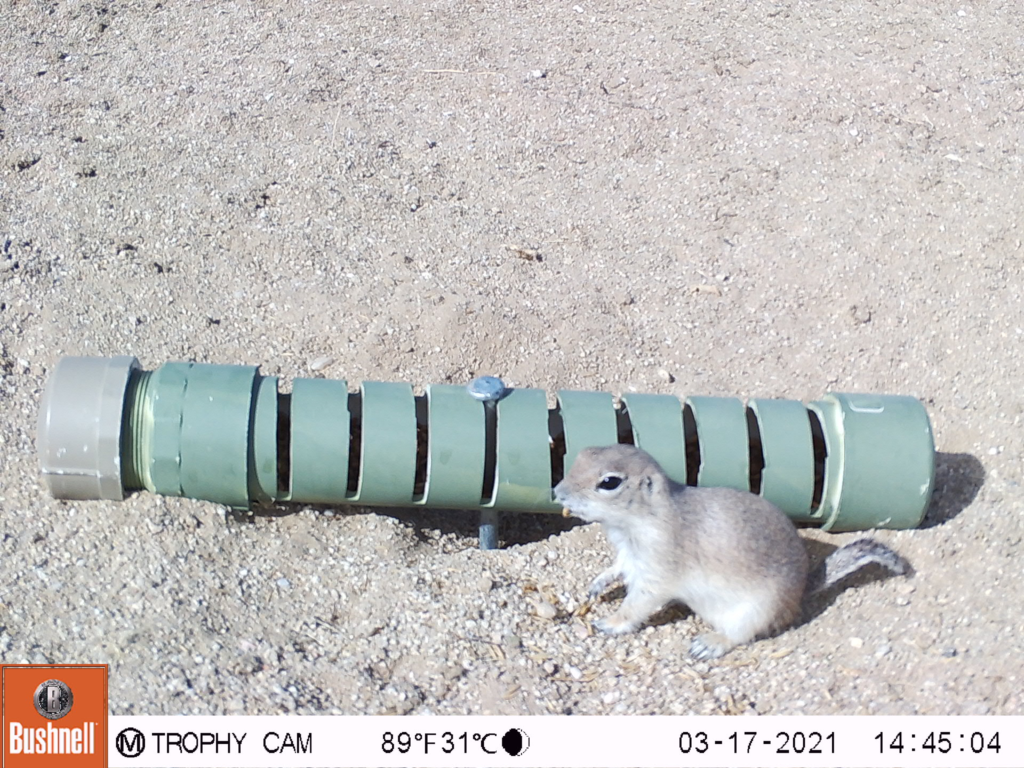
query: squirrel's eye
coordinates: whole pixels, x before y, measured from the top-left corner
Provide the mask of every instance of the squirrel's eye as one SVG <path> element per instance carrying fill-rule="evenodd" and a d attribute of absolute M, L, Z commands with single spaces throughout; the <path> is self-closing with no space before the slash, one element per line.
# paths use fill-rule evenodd
<path fill-rule="evenodd" d="M 607 475 L 597 485 L 597 489 L 608 491 L 613 490 L 620 486 L 623 481 L 622 477 L 615 475 Z"/>

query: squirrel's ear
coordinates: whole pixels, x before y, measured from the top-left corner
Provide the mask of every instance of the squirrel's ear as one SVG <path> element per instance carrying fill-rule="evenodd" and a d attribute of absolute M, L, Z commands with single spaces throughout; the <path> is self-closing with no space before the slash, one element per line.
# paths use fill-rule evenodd
<path fill-rule="evenodd" d="M 663 495 L 667 489 L 666 477 L 660 473 L 657 472 L 645 475 L 643 485 L 647 494 L 652 497 Z"/>

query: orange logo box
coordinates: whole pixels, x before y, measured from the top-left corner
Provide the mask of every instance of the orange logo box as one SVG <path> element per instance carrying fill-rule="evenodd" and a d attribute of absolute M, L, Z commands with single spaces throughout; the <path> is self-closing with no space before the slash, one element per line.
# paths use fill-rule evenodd
<path fill-rule="evenodd" d="M 2 726 L 0 761 L 1 768 L 107 768 L 108 701 L 107 694 L 108 665 L 0 665 L 0 689 L 2 693 L 0 704 L 0 722 Z"/>

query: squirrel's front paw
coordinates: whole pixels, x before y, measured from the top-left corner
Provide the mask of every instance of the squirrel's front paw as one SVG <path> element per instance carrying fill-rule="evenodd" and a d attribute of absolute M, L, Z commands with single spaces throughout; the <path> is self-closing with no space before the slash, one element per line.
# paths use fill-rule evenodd
<path fill-rule="evenodd" d="M 599 597 L 609 586 L 617 581 L 621 578 L 621 574 L 614 567 L 606 570 L 593 580 L 588 589 L 587 594 L 588 600 L 592 601 Z"/>
<path fill-rule="evenodd" d="M 604 633 L 616 635 L 630 633 L 636 630 L 640 625 L 636 622 L 628 619 L 616 613 L 605 619 L 595 621 L 593 625 L 596 629 Z"/>
<path fill-rule="evenodd" d="M 606 585 L 597 580 L 595 580 L 587 590 L 586 595 L 587 600 L 592 602 L 598 599 L 604 591 Z"/>

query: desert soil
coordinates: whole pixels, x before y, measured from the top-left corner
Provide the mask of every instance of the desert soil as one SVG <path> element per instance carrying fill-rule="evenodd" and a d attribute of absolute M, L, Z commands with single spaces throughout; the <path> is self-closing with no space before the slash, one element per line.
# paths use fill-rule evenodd
<path fill-rule="evenodd" d="M 6 662 L 108 662 L 113 714 L 492 713 L 1021 714 L 1024 647 L 1024 501 L 1021 494 L 1024 312 L 1024 12 L 1018 2 L 751 0 L 747 2 L 377 2 L 97 3 L 0 0 L 0 58 L 0 657 Z M 712 662 L 693 662 L 685 652 L 701 621 L 682 611 L 630 637 L 593 636 L 576 612 L 588 583 L 610 557 L 600 529 L 527 514 L 505 528 L 502 550 L 477 550 L 473 514 L 284 506 L 247 517 L 212 503 L 135 493 L 124 501 L 56 502 L 40 485 L 34 424 L 45 379 L 61 355 L 135 355 L 150 370 L 169 360 L 253 364 L 278 376 L 459 383 L 489 372 L 518 387 L 817 399 L 830 390 L 918 396 L 932 416 L 938 452 L 935 498 L 921 529 L 877 533 L 915 565 L 913 579 L 863 579 L 811 606 L 804 624 Z M 834 546 L 854 537 L 810 531 L 807 536 Z"/>

